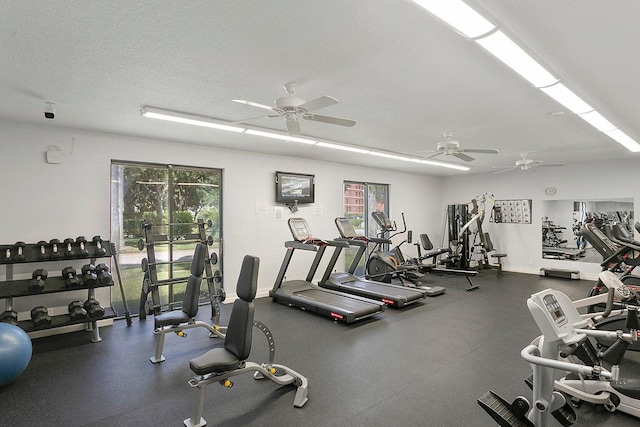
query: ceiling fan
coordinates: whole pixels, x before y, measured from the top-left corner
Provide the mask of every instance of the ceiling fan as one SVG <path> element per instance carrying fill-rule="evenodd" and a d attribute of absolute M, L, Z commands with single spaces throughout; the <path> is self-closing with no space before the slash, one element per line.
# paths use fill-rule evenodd
<path fill-rule="evenodd" d="M 544 163 L 541 161 L 527 158 L 527 153 L 521 153 L 521 159 L 517 160 L 514 166 L 494 166 L 493 169 L 502 169 L 493 173 L 497 174 L 517 169 L 522 170 L 529 170 L 534 169 L 539 167 L 562 166 L 566 163 Z"/>
<path fill-rule="evenodd" d="M 286 126 L 289 134 L 294 136 L 301 133 L 299 118 L 336 125 L 351 127 L 357 123 L 353 120 L 335 117 L 315 114 L 312 112 L 326 107 L 337 104 L 338 100 L 329 96 L 324 96 L 308 101 L 294 96 L 296 90 L 298 85 L 294 83 L 287 83 L 283 86 L 288 96 L 276 99 L 273 107 L 251 101 L 234 99 L 233 101 L 239 103 L 269 110 L 276 114 L 254 117 L 234 122 L 233 123 L 241 123 L 252 120 L 263 118 L 267 118 L 284 117 Z"/>
<path fill-rule="evenodd" d="M 427 157 L 427 159 L 438 156 L 442 154 L 451 155 L 467 162 L 476 160 L 472 157 L 464 153 L 473 153 L 496 154 L 499 152 L 494 149 L 469 149 L 461 148 L 459 141 L 453 140 L 453 132 L 446 132 L 444 135 L 446 139 L 437 143 L 437 152 L 434 154 Z"/>

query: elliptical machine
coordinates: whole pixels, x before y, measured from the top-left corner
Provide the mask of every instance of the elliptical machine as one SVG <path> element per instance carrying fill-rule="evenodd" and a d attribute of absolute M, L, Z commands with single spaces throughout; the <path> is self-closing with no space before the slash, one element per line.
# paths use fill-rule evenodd
<path fill-rule="evenodd" d="M 603 405 L 609 411 L 619 410 L 640 418 L 640 379 L 621 378 L 619 365 L 629 344 L 638 340 L 639 321 L 636 310 L 628 310 L 630 334 L 619 331 L 603 331 L 586 329 L 591 322 L 579 314 L 573 302 L 563 292 L 548 289 L 532 295 L 527 301 L 527 305 L 542 334 L 521 352 L 523 359 L 530 363 L 534 374 L 526 380 L 533 392 L 533 407 L 523 396 L 517 398 L 510 404 L 491 390 L 478 399 L 478 403 L 500 426 L 527 426 L 544 427 L 548 425 L 548 415 L 552 414 L 564 427 L 573 424 L 578 419 L 572 406 L 561 391 L 571 396 L 574 404 L 584 401 Z M 600 272 L 601 280 L 612 284 L 607 297 L 607 311 L 611 310 L 614 295 L 625 297 L 629 295 L 629 290 L 609 271 Z M 616 339 L 616 343 L 603 353 L 597 353 L 588 337 L 605 337 Z M 554 370 L 567 371 L 567 375 L 558 381 L 554 380 Z M 604 295 L 590 298 L 602 299 Z M 605 363 L 612 365 L 608 370 Z"/>
<path fill-rule="evenodd" d="M 372 280 L 386 283 L 390 283 L 394 280 L 405 286 L 415 287 L 427 291 L 427 296 L 436 296 L 445 293 L 446 289 L 440 286 L 430 286 L 426 284 L 425 276 L 416 264 L 406 261 L 399 246 L 405 243 L 412 243 L 412 231 L 407 231 L 406 222 L 402 212 L 403 230 L 399 231 L 395 222 L 390 220 L 383 211 L 375 211 L 370 214 L 374 220 L 378 225 L 380 230 L 377 236 L 385 241 L 390 242 L 392 237 L 407 232 L 407 238 L 394 247 L 388 252 L 383 251 L 383 243 L 377 243 L 373 251 L 370 253 L 366 263 L 366 278 Z"/>

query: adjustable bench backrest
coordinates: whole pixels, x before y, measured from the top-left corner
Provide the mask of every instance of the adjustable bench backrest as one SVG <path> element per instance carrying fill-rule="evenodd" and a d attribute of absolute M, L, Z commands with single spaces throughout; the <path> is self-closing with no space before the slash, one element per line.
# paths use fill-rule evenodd
<path fill-rule="evenodd" d="M 253 303 L 257 290 L 257 282 L 259 267 L 259 258 L 248 255 L 244 257 L 240 273 L 237 284 L 236 292 L 238 299 L 234 301 L 225 339 L 224 348 L 232 353 L 241 361 L 246 360 L 249 356 L 251 348 L 253 321 L 255 308 Z"/>
<path fill-rule="evenodd" d="M 194 317 L 197 313 L 200 290 L 200 286 L 202 281 L 206 254 L 206 248 L 203 243 L 198 243 L 195 248 L 194 254 L 190 269 L 190 275 L 188 279 L 183 301 L 183 306 L 182 310 L 190 317 Z"/>

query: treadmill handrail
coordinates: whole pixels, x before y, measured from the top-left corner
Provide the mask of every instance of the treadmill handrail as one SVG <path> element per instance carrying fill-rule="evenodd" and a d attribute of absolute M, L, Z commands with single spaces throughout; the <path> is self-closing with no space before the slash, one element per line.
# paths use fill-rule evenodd
<path fill-rule="evenodd" d="M 309 250 L 315 250 L 314 248 L 321 246 L 329 246 L 346 248 L 350 247 L 349 242 L 345 241 L 333 240 L 325 240 L 312 238 L 308 239 L 299 241 L 298 240 L 290 241 L 285 242 L 285 247 L 289 247 L 298 249 Z"/>
<path fill-rule="evenodd" d="M 336 240 L 343 240 L 351 242 L 359 246 L 363 244 L 375 243 L 378 244 L 391 244 L 392 242 L 391 240 L 386 238 L 369 237 L 358 235 L 356 236 L 349 236 L 337 238 Z"/>

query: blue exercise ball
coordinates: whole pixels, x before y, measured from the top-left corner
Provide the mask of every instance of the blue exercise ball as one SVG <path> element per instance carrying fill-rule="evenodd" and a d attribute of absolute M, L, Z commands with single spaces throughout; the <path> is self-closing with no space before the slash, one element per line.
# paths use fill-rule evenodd
<path fill-rule="evenodd" d="M 18 327 L 7 323 L 0 323 L 0 387 L 1 387 L 15 380 L 26 368 L 30 361 L 32 354 L 32 345 L 31 340 L 25 331 Z"/>

